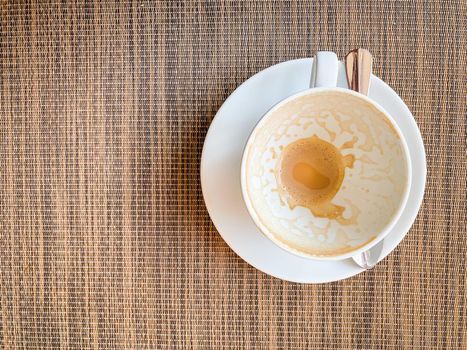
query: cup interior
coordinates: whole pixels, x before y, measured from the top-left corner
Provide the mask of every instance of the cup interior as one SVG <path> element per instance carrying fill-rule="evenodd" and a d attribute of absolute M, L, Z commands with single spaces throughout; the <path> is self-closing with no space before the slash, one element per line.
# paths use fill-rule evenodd
<path fill-rule="evenodd" d="M 411 174 L 409 155 L 406 143 L 399 129 L 391 117 L 378 105 L 366 97 L 353 91 L 337 88 L 319 88 L 308 90 L 290 97 L 273 107 L 260 121 L 251 134 L 244 151 L 241 170 L 242 191 L 248 211 L 256 224 L 265 235 L 281 247 L 295 254 L 309 258 L 327 260 L 345 259 L 371 247 L 388 234 L 400 215 L 407 201 Z M 290 146 L 310 139 L 317 140 L 333 149 L 343 163 L 347 160 L 354 159 L 345 168 L 340 186 L 336 192 L 323 207 L 333 215 L 323 215 L 323 211 L 296 200 L 284 184 L 284 173 L 285 155 Z M 339 208 L 340 213 L 337 217 L 332 208 Z"/>

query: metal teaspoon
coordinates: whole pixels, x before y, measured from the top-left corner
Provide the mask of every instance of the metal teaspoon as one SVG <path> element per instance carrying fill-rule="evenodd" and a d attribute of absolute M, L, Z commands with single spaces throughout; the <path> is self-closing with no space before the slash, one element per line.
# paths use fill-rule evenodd
<path fill-rule="evenodd" d="M 358 48 L 350 51 L 345 57 L 345 65 L 348 84 L 350 89 L 358 92 L 364 95 L 368 95 L 370 79 L 372 70 L 372 63 L 373 59 L 371 54 L 367 49 Z M 365 269 L 372 269 L 377 263 L 381 254 L 384 243 L 384 240 L 382 240 L 371 248 L 357 255 L 352 257 L 355 263 Z"/>

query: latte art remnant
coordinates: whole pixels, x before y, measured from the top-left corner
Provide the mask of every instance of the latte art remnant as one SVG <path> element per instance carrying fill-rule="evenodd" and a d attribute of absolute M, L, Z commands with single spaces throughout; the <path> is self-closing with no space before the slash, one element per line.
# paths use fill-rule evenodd
<path fill-rule="evenodd" d="M 333 219 L 340 219 L 344 224 L 346 220 L 342 217 L 345 207 L 331 203 L 341 186 L 345 175 L 345 167 L 352 168 L 355 159 L 353 155 L 342 155 L 339 149 L 332 144 L 314 135 L 309 138 L 300 139 L 290 144 L 283 150 L 281 160 L 276 172 L 276 176 L 281 196 L 285 197 L 291 209 L 300 206 L 308 208 L 315 216 Z"/>
<path fill-rule="evenodd" d="M 390 225 L 406 197 L 409 182 L 408 161 L 400 136 L 390 121 L 379 108 L 364 100 L 359 95 L 337 91 L 312 92 L 295 98 L 271 110 L 253 132 L 245 153 L 242 179 L 245 197 L 253 220 L 270 239 L 287 250 L 306 256 L 331 257 L 351 252 L 373 240 Z"/>

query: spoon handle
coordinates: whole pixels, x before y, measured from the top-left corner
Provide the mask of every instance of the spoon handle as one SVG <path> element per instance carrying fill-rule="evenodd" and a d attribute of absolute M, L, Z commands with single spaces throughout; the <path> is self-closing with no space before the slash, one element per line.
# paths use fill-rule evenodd
<path fill-rule="evenodd" d="M 345 57 L 345 66 L 348 85 L 351 90 L 358 92 L 364 95 L 368 95 L 370 81 L 372 70 L 372 65 L 373 59 L 371 54 L 367 49 L 358 48 L 350 51 Z M 352 257 L 355 263 L 367 270 L 373 268 L 378 261 L 381 253 L 384 242 L 382 241 L 375 246 L 366 251 L 363 252 L 356 256 Z"/>
<path fill-rule="evenodd" d="M 345 63 L 346 73 L 348 84 L 350 89 L 358 92 L 364 95 L 368 95 L 370 81 L 372 69 L 373 58 L 370 52 L 366 49 L 359 48 L 350 51 L 345 57 Z"/>

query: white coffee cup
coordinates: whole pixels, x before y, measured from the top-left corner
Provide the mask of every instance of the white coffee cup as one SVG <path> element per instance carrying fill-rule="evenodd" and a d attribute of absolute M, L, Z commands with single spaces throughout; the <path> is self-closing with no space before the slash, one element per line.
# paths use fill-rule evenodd
<path fill-rule="evenodd" d="M 338 63 L 334 53 L 321 52 L 315 57 L 312 72 L 312 88 L 294 95 L 280 102 L 265 114 L 251 133 L 244 151 L 241 169 L 241 183 L 243 196 L 250 215 L 262 233 L 279 246 L 290 252 L 307 258 L 323 260 L 338 260 L 348 258 L 370 248 L 388 235 L 403 211 L 407 201 L 411 180 L 411 165 L 406 141 L 396 123 L 383 108 L 365 96 L 349 90 L 336 87 Z M 314 137 L 331 146 L 345 159 L 354 158 L 353 167 L 347 167 L 341 185 L 331 201 L 333 206 L 342 209 L 338 217 L 330 218 L 317 213 L 310 208 L 296 203 L 292 206 L 291 195 L 284 188 L 281 179 L 281 163 L 284 149 L 298 140 L 307 140 Z"/>

